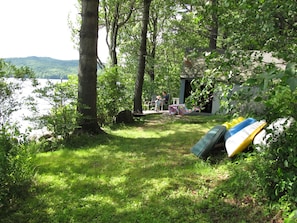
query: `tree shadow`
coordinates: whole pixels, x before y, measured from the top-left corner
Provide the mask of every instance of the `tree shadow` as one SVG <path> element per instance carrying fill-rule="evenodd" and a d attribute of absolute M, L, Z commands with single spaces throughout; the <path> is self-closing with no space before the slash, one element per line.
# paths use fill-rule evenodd
<path fill-rule="evenodd" d="M 209 161 L 201 160 L 191 153 L 189 145 L 194 145 L 199 138 L 205 134 L 205 130 L 201 129 L 196 130 L 181 128 L 173 129 L 169 126 L 165 126 L 163 131 L 170 131 L 166 136 L 157 132 L 153 137 L 147 138 L 145 136 L 136 138 L 111 135 L 97 137 L 91 136 L 87 139 L 87 146 L 81 142 L 77 142 L 74 150 L 67 149 L 55 152 L 49 155 L 45 154 L 39 157 L 39 181 L 35 188 L 35 196 L 28 199 L 28 203 L 21 212 L 26 222 L 73 222 L 192 222 L 256 222 L 268 218 L 261 205 L 248 196 L 233 194 L 233 190 L 228 187 L 237 183 L 236 179 L 223 176 L 217 178 L 211 173 L 217 171 L 218 164 L 225 156 L 221 153 L 212 155 Z M 159 123 L 151 123 L 140 131 L 154 131 Z M 244 190 L 241 185 L 237 185 L 237 191 Z M 29 214 L 33 209 L 34 213 Z M 193 124 L 189 121 L 189 125 Z"/>

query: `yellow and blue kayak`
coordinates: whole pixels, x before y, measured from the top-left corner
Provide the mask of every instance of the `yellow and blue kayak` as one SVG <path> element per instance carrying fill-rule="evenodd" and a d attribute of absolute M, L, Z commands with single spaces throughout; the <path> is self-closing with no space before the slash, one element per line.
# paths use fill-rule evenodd
<path fill-rule="evenodd" d="M 266 126 L 266 122 L 264 121 L 257 121 L 247 126 L 230 137 L 226 140 L 225 145 L 228 155 L 228 157 L 232 157 L 246 149 L 253 140 L 256 135 Z"/>
<path fill-rule="evenodd" d="M 241 122 L 245 120 L 245 118 L 240 116 L 240 117 L 235 118 L 228 122 L 223 123 L 222 125 L 226 127 L 227 130 L 231 129 L 233 127 Z"/>
<path fill-rule="evenodd" d="M 256 120 L 252 118 L 248 118 L 246 119 L 241 122 L 237 124 L 227 131 L 226 132 L 224 136 L 225 141 L 230 137 L 238 132 L 247 126 L 257 121 L 258 120 Z"/>

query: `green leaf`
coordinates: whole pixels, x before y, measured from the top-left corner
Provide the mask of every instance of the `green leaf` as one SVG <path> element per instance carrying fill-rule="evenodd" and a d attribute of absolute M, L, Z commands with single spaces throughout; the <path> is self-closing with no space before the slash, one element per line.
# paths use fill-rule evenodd
<path fill-rule="evenodd" d="M 286 65 L 285 74 L 291 77 L 296 75 L 296 64 L 294 63 L 289 63 Z"/>
<path fill-rule="evenodd" d="M 259 102 L 263 100 L 263 98 L 259 96 L 257 96 L 254 100 L 255 102 Z"/>
<path fill-rule="evenodd" d="M 199 23 L 201 20 L 202 22 L 203 16 L 201 15 L 199 16 L 197 16 L 194 20 L 195 23 Z"/>
<path fill-rule="evenodd" d="M 291 91 L 295 91 L 297 87 L 297 78 L 296 77 L 292 77 L 287 80 L 287 84 L 288 84 L 291 90 Z"/>
<path fill-rule="evenodd" d="M 295 210 L 287 217 L 289 218 L 285 218 L 284 223 L 292 223 L 296 222 L 297 218 L 297 210 Z"/>

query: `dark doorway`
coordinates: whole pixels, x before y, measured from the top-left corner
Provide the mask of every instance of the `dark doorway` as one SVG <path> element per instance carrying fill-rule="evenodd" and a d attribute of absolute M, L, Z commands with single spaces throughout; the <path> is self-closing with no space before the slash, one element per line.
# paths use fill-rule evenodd
<path fill-rule="evenodd" d="M 191 88 L 191 83 L 192 79 L 186 79 L 185 81 L 185 85 L 184 100 L 182 101 L 185 101 L 187 97 L 189 97 L 191 94 L 192 86 Z M 205 106 L 205 107 L 201 112 L 207 113 L 211 113 L 212 111 L 212 105 L 213 99 L 212 95 L 210 95 L 211 99 L 210 100 Z"/>

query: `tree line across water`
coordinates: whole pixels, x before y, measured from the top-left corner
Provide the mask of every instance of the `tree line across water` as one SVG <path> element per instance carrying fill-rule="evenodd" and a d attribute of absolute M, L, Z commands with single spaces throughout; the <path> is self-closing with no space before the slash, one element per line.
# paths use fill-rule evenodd
<path fill-rule="evenodd" d="M 61 60 L 55 59 L 48 57 L 40 57 L 30 56 L 32 57 L 28 57 L 18 58 L 20 57 L 12 58 L 6 58 L 5 61 L 9 62 L 14 65 L 19 67 L 22 66 L 26 66 L 31 68 L 34 72 L 37 78 L 52 79 L 67 79 L 68 75 L 71 74 L 77 74 L 78 72 L 78 60 Z"/>

